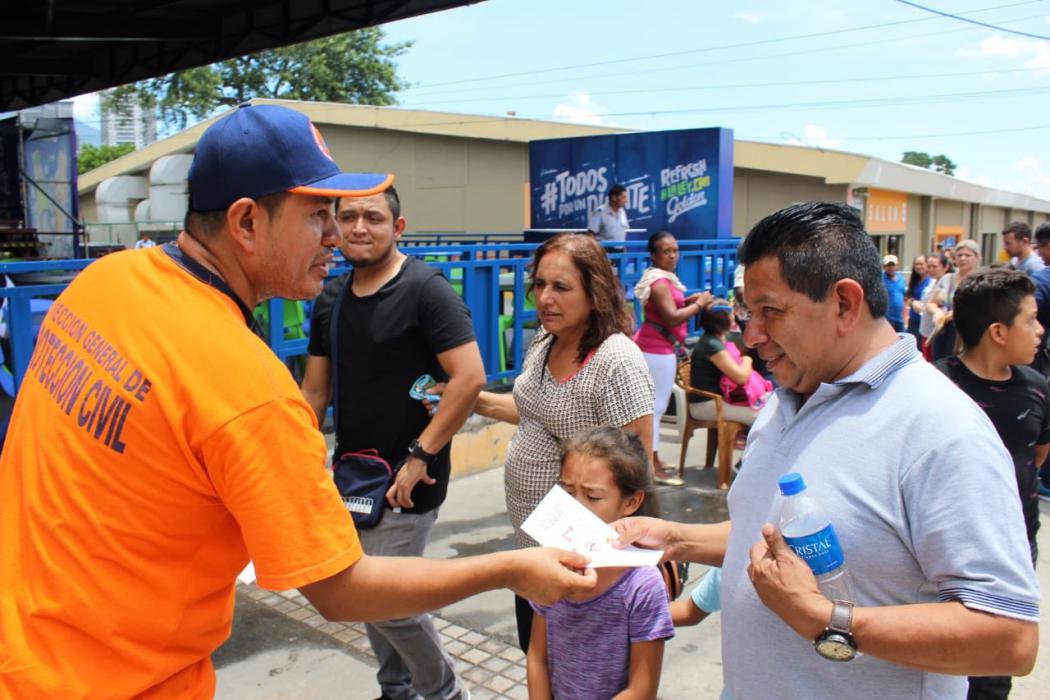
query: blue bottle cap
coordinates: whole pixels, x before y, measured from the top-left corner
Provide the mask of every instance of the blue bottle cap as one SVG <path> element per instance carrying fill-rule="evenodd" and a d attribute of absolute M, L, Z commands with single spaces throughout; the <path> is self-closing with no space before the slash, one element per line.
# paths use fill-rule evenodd
<path fill-rule="evenodd" d="M 791 496 L 806 490 L 806 485 L 801 474 L 796 472 L 790 472 L 782 476 L 778 479 L 778 483 L 780 491 L 783 496 Z"/>

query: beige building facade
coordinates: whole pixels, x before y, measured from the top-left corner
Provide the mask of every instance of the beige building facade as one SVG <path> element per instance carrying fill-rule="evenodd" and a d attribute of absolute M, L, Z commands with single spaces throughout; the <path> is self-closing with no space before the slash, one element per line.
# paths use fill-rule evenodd
<path fill-rule="evenodd" d="M 261 103 L 283 104 L 306 113 L 320 128 L 334 157 L 345 170 L 394 172 L 408 222 L 408 233 L 519 233 L 529 226 L 528 144 L 531 140 L 623 132 L 607 127 L 355 105 L 257 100 Z M 966 237 L 981 243 L 986 259 L 999 257 L 999 233 L 1010 221 L 1021 220 L 1035 226 L 1050 219 L 1050 201 L 973 184 L 916 167 L 850 153 L 799 146 L 777 145 L 737 140 L 734 145 L 733 231 L 742 236 L 763 216 L 792 202 L 815 200 L 846 201 L 858 208 L 882 253 L 895 253 L 907 269 L 914 256 Z M 165 155 L 190 154 L 210 120 L 111 162 L 79 177 L 80 210 L 85 223 L 98 222 L 95 192 L 103 181 L 118 176 L 149 177 L 151 166 Z M 89 227 L 93 241 L 133 244 L 139 229 L 150 226 L 142 223 Z M 134 222 L 134 211 L 145 212 L 150 210 L 129 199 L 127 220 Z"/>

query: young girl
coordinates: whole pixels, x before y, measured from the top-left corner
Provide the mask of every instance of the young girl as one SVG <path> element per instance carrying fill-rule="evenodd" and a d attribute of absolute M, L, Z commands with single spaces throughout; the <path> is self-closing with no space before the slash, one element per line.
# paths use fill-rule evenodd
<path fill-rule="evenodd" d="M 529 700 L 600 700 L 657 697 L 665 639 L 673 637 L 667 589 L 657 567 L 638 568 L 599 568 L 597 586 L 587 599 L 562 601 L 552 606 L 536 606 L 527 660 Z M 617 428 L 599 427 L 586 430 L 563 443 L 560 484 L 567 492 L 607 523 L 631 515 L 658 516 L 651 470 L 645 448 L 637 436 Z"/>

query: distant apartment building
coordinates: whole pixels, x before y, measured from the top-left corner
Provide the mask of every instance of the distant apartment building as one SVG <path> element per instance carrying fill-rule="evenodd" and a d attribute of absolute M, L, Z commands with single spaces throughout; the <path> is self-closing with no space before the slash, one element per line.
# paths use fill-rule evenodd
<path fill-rule="evenodd" d="M 100 106 L 101 120 L 101 141 L 103 145 L 112 146 L 123 144 L 132 144 L 137 150 L 157 141 L 157 121 L 155 112 L 151 109 L 145 109 L 134 97 L 128 96 L 116 104 Z"/>

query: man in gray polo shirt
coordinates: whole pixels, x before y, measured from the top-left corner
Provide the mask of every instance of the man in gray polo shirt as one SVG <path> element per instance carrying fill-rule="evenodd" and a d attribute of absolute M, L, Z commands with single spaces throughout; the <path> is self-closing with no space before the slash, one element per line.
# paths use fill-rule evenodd
<path fill-rule="evenodd" d="M 741 246 L 740 261 L 746 265 L 745 294 L 752 316 L 744 340 L 758 350 L 781 387 L 759 415 L 749 437 L 743 467 L 728 496 L 730 521 L 714 525 L 690 525 L 640 518 L 617 522 L 622 540 L 666 549 L 670 557 L 723 565 L 723 659 L 727 689 L 735 698 L 965 698 L 968 675 L 1029 674 L 1037 656 L 1039 588 L 1027 558 L 1028 546 L 1010 458 L 983 412 L 919 355 L 911 338 L 894 333 L 885 319 L 886 300 L 877 253 L 858 218 L 844 204 L 794 204 L 759 221 Z M 777 492 L 777 478 L 790 470 L 803 473 L 811 496 L 823 505 L 836 529 L 856 586 L 856 606 L 834 604 L 821 594 L 806 564 L 791 551 L 775 527 L 782 501 Z M 819 656 L 813 643 L 826 635 L 834 614 L 844 642 L 838 650 L 848 657 L 850 644 L 863 655 L 841 664 Z"/>
<path fill-rule="evenodd" d="M 628 196 L 626 189 L 623 185 L 616 184 L 609 190 L 607 203 L 598 207 L 591 216 L 588 223 L 588 231 L 600 241 L 625 241 L 629 224 L 626 214 L 626 207 Z"/>

